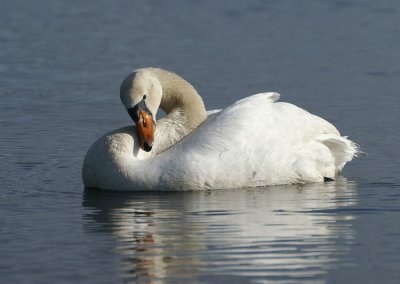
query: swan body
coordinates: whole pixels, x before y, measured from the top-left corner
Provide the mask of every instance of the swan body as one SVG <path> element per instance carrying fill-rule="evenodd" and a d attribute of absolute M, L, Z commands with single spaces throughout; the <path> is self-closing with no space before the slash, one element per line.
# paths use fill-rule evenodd
<path fill-rule="evenodd" d="M 240 100 L 223 110 L 206 112 L 201 98 L 190 84 L 176 74 L 161 69 L 146 68 L 137 70 L 125 79 L 121 86 L 121 99 L 128 111 L 141 103 L 146 105 L 149 114 L 154 117 L 159 107 L 166 111 L 166 116 L 155 123 L 154 142 L 143 151 L 143 141 L 138 131 L 139 125 L 118 129 L 104 135 L 91 146 L 85 158 L 83 168 L 83 181 L 85 186 L 111 190 L 178 190 L 240 188 L 286 184 L 313 182 L 323 182 L 326 178 L 335 179 L 347 162 L 353 159 L 358 151 L 357 145 L 346 137 L 341 136 L 338 130 L 330 123 L 294 105 L 278 101 L 280 95 L 272 92 L 257 94 Z"/>

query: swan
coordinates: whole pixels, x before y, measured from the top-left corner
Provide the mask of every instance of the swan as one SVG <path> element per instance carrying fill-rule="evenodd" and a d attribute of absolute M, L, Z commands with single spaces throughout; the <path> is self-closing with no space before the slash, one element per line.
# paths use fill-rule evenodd
<path fill-rule="evenodd" d="M 109 132 L 100 138 L 89 148 L 83 163 L 82 176 L 85 187 L 109 190 L 130 191 L 145 190 L 149 191 L 162 190 L 182 191 L 186 190 L 243 188 L 286 184 L 320 182 L 335 179 L 346 163 L 352 160 L 359 152 L 358 145 L 344 136 L 329 122 L 292 104 L 278 101 L 280 95 L 274 92 L 260 93 L 240 100 L 223 110 L 207 111 L 200 96 L 191 84 L 175 73 L 157 68 L 145 68 L 135 70 L 122 81 L 120 89 L 120 99 L 136 125 L 122 128 Z M 156 115 L 159 107 L 167 114 L 156 122 Z"/>

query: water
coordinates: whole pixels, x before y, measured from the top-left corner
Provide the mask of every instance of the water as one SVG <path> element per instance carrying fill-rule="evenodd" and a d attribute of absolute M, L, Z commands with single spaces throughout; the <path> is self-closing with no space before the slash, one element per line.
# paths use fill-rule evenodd
<path fill-rule="evenodd" d="M 227 283 L 397 283 L 400 276 L 400 230 L 399 111 L 400 51 L 399 24 L 400 4 L 396 1 L 203 1 L 6 1 L 0 2 L 0 189 L 0 274 L 3 283 Z M 331 121 L 346 135 L 360 144 L 369 155 L 358 158 L 345 168 L 344 179 L 332 183 L 297 186 L 282 186 L 257 189 L 176 193 L 134 193 L 130 194 L 84 191 L 80 175 L 83 157 L 91 143 L 105 132 L 131 123 L 118 98 L 120 80 L 133 69 L 147 66 L 158 66 L 177 72 L 195 85 L 209 109 L 225 107 L 240 98 L 262 91 L 279 91 L 282 95 L 281 100 L 292 102 Z"/>

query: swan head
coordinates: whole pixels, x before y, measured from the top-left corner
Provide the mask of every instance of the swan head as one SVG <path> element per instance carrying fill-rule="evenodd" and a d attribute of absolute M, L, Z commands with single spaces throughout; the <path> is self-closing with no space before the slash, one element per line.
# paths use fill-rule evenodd
<path fill-rule="evenodd" d="M 161 103 L 162 91 L 162 87 L 159 81 L 152 73 L 145 69 L 140 69 L 131 73 L 122 81 L 120 89 L 120 97 L 122 102 L 136 125 L 137 132 L 140 142 L 140 146 L 142 150 L 149 152 L 153 148 L 156 119 L 156 114 Z"/>

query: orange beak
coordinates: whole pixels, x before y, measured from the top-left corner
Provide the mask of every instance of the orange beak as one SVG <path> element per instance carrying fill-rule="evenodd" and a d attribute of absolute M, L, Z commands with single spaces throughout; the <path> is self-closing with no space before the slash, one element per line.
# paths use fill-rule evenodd
<path fill-rule="evenodd" d="M 152 115 L 142 110 L 139 110 L 139 118 L 137 122 L 136 123 L 140 144 L 141 149 L 142 149 L 147 152 L 151 151 L 154 141 L 154 137 L 155 127 Z"/>

